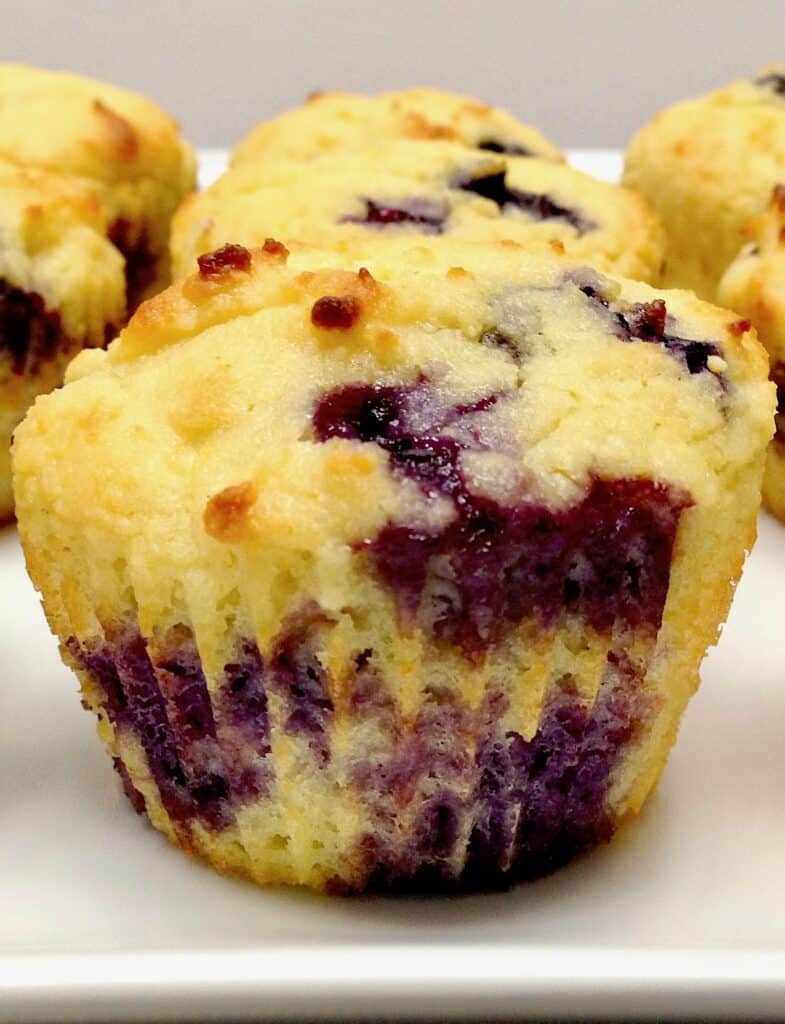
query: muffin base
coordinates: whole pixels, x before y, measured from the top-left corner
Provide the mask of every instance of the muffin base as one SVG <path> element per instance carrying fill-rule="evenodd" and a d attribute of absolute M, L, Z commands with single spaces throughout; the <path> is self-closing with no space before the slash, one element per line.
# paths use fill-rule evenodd
<path fill-rule="evenodd" d="M 528 674 L 546 676 L 557 650 L 581 644 L 584 676 L 566 674 L 542 690 L 540 718 L 532 736 L 509 727 L 519 666 L 509 664 L 509 694 L 492 685 L 474 707 L 451 692 L 430 692 L 413 719 L 402 713 L 366 651 L 354 657 L 354 676 L 347 681 L 351 742 L 342 744 L 327 731 L 334 709 L 325 671 L 315 653 L 322 621 L 317 610 L 307 609 L 286 625 L 265 662 L 251 638 L 242 638 L 217 687 L 208 685 L 190 628 L 177 626 L 163 642 L 146 642 L 132 620 L 106 627 L 104 640 L 88 646 L 70 638 L 64 656 L 77 671 L 132 806 L 185 851 L 204 855 L 222 870 L 247 875 L 257 882 L 316 883 L 329 892 L 494 889 L 547 874 L 613 835 L 617 822 L 608 795 L 623 756 L 644 736 L 657 700 L 642 685 L 656 634 L 647 627 L 612 638 L 595 635 L 574 623 L 560 627 L 544 643 L 532 621 L 523 630 L 533 639 Z M 337 808 L 346 800 L 363 808 L 359 815 L 336 813 L 326 821 L 310 819 L 306 796 L 311 780 L 325 773 Z M 306 853 L 296 834 L 300 815 L 314 837 Z M 340 872 L 320 862 L 320 850 L 331 848 L 325 861 L 341 867 Z M 303 804 L 290 791 L 294 783 L 303 791 Z M 269 821 L 260 841 L 258 822 Z M 244 833 L 258 832 L 251 844 Z"/>

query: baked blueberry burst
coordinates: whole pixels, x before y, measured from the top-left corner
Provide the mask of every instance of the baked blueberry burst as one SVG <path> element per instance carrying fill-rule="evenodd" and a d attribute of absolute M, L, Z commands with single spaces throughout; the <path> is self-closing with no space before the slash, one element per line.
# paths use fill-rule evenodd
<path fill-rule="evenodd" d="M 785 97 L 785 70 L 778 70 L 761 74 L 755 80 L 755 84 L 760 87 L 768 90 L 777 95 Z"/>
<path fill-rule="evenodd" d="M 408 225 L 425 234 L 440 234 L 443 230 L 445 221 L 450 213 L 447 203 L 422 197 L 412 197 L 407 199 L 376 199 L 366 198 L 362 200 L 365 207 L 363 214 L 342 217 L 341 222 L 360 224 L 372 227 L 383 228 L 393 225 Z"/>
<path fill-rule="evenodd" d="M 502 887 L 552 871 L 612 835 L 619 822 L 635 813 L 657 781 L 707 646 L 715 640 L 754 529 L 774 399 L 762 351 L 736 319 L 683 293 L 664 294 L 538 254 L 455 245 L 441 262 L 421 245 L 387 262 L 341 267 L 337 256 L 291 251 L 271 240 L 254 254 L 235 243 L 201 258 L 199 274 L 144 307 L 108 351 L 76 365 L 73 383 L 37 402 L 14 444 L 20 530 L 30 569 L 133 807 L 181 847 L 261 883 L 296 883 L 334 892 Z"/>
<path fill-rule="evenodd" d="M 596 223 L 582 215 L 576 210 L 562 204 L 546 194 L 512 187 L 507 182 L 507 169 L 490 169 L 487 173 L 478 173 L 461 171 L 454 175 L 450 183 L 451 188 L 473 193 L 494 203 L 503 211 L 517 210 L 534 220 L 559 220 L 574 227 L 580 236 L 596 228 Z"/>
<path fill-rule="evenodd" d="M 449 184 L 450 189 L 471 193 L 491 201 L 504 213 L 517 210 L 533 221 L 559 221 L 572 226 L 580 236 L 597 228 L 596 223 L 575 210 L 558 202 L 547 194 L 508 187 L 506 170 L 494 170 L 486 174 L 477 174 L 461 171 L 453 176 Z M 364 211 L 361 215 L 348 215 L 341 218 L 341 222 L 359 224 L 377 228 L 402 225 L 426 234 L 441 234 L 445 229 L 445 223 L 451 211 L 451 201 L 414 197 L 403 199 L 388 199 L 363 197 Z"/>
<path fill-rule="evenodd" d="M 665 299 L 659 298 L 648 302 L 622 303 L 611 301 L 594 282 L 587 282 L 579 285 L 581 291 L 595 307 L 607 311 L 610 329 L 625 342 L 641 341 L 659 345 L 691 374 L 699 374 L 709 370 L 711 361 L 716 375 L 721 379 L 724 366 L 719 347 L 711 340 L 680 337 L 678 319 L 669 315 Z M 750 327 L 749 321 L 737 321 L 733 329 L 738 330 L 739 323 L 745 331 Z"/>
<path fill-rule="evenodd" d="M 50 358 L 61 349 L 69 347 L 68 339 L 64 338 L 58 313 L 47 310 L 42 296 L 37 293 L 23 290 L 12 285 L 0 278 L 0 353 L 8 360 L 12 374 L 34 373 L 40 363 Z"/>

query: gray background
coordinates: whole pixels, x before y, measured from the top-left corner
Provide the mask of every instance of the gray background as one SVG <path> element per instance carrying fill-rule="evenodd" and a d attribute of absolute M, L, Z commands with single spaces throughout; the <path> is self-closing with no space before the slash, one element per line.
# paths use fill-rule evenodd
<path fill-rule="evenodd" d="M 268 0 L 122 0 L 0 0 L 0 58 L 80 71 L 145 92 L 170 109 L 196 144 L 218 146 L 232 143 L 256 121 L 297 103 L 313 89 L 342 88 L 368 92 L 420 83 L 446 87 L 497 103 L 538 125 L 563 146 L 621 146 L 644 120 L 664 104 L 755 71 L 760 64 L 785 59 L 785 0 L 588 0 L 568 3 L 557 0 L 389 0 L 384 4 L 369 0 Z"/>

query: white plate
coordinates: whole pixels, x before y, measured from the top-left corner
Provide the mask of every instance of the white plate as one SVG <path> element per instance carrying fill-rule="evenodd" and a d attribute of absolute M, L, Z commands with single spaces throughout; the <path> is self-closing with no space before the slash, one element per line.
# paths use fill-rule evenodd
<path fill-rule="evenodd" d="M 198 862 L 188 860 L 130 811 L 89 717 L 80 707 L 74 679 L 61 665 L 24 569 L 13 530 L 0 535 L 0 1003 L 0 1020 L 204 1019 L 375 1016 L 398 1018 L 607 1016 L 781 1016 L 785 1007 L 785 909 L 782 898 L 785 839 L 785 631 L 780 608 L 785 568 L 785 529 L 766 516 L 721 642 L 705 662 L 702 689 L 690 707 L 660 789 L 637 821 L 606 846 L 553 877 L 501 894 L 448 899 L 331 899 L 296 891 L 262 890 L 220 877 Z M 581 163 L 612 177 L 619 161 L 590 152 Z M 214 174 L 221 156 L 211 155 L 204 168 Z"/>

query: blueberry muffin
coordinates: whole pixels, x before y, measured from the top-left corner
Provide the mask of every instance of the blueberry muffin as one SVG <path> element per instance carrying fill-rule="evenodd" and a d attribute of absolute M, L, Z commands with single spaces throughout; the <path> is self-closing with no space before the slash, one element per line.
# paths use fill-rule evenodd
<path fill-rule="evenodd" d="M 14 457 L 19 526 L 30 573 L 133 806 L 176 844 L 260 883 L 295 883 L 336 892 L 415 886 L 496 886 L 548 872 L 611 835 L 619 821 L 638 810 L 660 775 L 707 646 L 715 641 L 754 532 L 765 449 L 772 430 L 774 397 L 761 347 L 733 316 L 688 296 L 606 277 L 570 260 L 497 244 L 414 249 L 346 269 L 334 255 L 270 242 L 254 253 L 233 244 L 201 257 L 199 272 L 143 305 L 108 351 L 83 352 L 71 365 L 66 387 L 38 401 L 16 433 Z"/>
<path fill-rule="evenodd" d="M 667 234 L 666 285 L 692 288 L 702 297 L 714 300 L 720 276 L 741 249 L 745 225 L 764 210 L 774 184 L 785 180 L 785 69 L 763 71 L 754 82 L 741 81 L 703 97 L 678 104 L 661 112 L 634 138 L 625 157 L 624 183 L 640 192 L 663 221 Z"/>
<path fill-rule="evenodd" d="M 60 384 L 66 363 L 84 346 L 104 345 L 125 317 L 124 259 L 106 236 L 105 210 L 93 195 L 64 178 L 43 171 L 21 169 L 0 159 L 0 523 L 10 519 L 13 509 L 9 444 L 13 430 L 35 397 Z"/>
<path fill-rule="evenodd" d="M 181 138 L 176 124 L 152 102 L 131 92 L 74 75 L 10 64 L 0 65 L 0 158 L 24 166 L 45 169 L 76 181 L 99 199 L 106 209 L 108 236 L 125 257 L 129 309 L 167 283 L 169 222 L 176 206 L 195 185 L 195 158 L 190 148 Z"/>
<path fill-rule="evenodd" d="M 565 165 L 544 160 L 478 152 L 446 141 L 427 145 L 400 139 L 361 152 L 335 152 L 303 164 L 292 161 L 241 164 L 229 171 L 208 190 L 187 200 L 177 213 L 172 226 L 172 269 L 177 278 L 193 271 L 198 255 L 228 242 L 260 246 L 267 236 L 330 248 L 351 257 L 366 258 L 392 243 L 408 245 L 420 238 L 436 248 L 459 241 L 524 241 L 530 244 L 558 241 L 572 255 L 601 268 L 649 281 L 659 275 L 664 243 L 661 225 L 638 196 L 626 189 L 594 179 Z"/>
<path fill-rule="evenodd" d="M 774 188 L 768 210 L 753 221 L 746 233 L 750 241 L 727 270 L 720 282 L 718 296 L 720 302 L 735 310 L 754 324 L 770 358 L 770 376 L 777 388 L 777 411 L 775 436 L 768 450 L 763 485 L 764 504 L 779 518 L 785 522 L 785 181 Z"/>
<path fill-rule="evenodd" d="M 232 155 L 232 163 L 277 159 L 309 160 L 335 150 L 360 150 L 387 139 L 408 139 L 418 141 L 450 141 L 491 152 L 561 161 L 563 154 L 534 128 L 520 122 L 507 112 L 470 98 L 439 90 L 420 88 L 385 93 L 372 97 L 342 92 L 316 93 L 304 105 L 258 125 L 238 144 Z"/>

